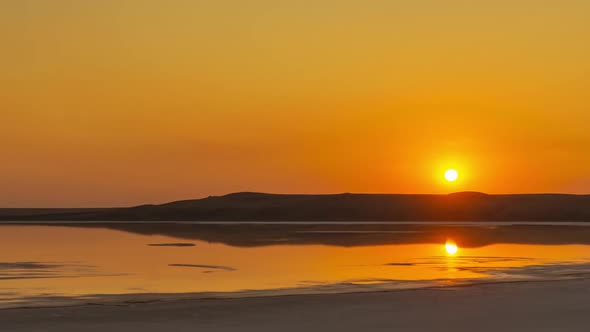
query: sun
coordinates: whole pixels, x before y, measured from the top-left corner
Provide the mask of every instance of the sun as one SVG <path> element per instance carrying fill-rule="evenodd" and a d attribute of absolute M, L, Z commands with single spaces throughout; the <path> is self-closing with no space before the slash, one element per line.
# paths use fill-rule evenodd
<path fill-rule="evenodd" d="M 448 169 L 445 173 L 444 175 L 445 179 L 449 182 L 454 182 L 458 180 L 459 174 L 455 169 Z"/>
<path fill-rule="evenodd" d="M 448 255 L 452 256 L 458 253 L 458 246 L 452 241 L 447 241 L 445 245 L 445 249 Z"/>

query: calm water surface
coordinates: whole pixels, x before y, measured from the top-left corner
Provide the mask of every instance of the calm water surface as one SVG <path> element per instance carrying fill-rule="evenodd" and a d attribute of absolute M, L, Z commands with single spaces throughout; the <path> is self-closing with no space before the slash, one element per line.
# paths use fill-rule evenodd
<path fill-rule="evenodd" d="M 426 225 L 367 228 L 354 228 L 335 225 L 318 229 L 291 225 L 289 229 L 258 225 L 242 226 L 248 229 L 222 228 L 174 228 L 181 226 L 141 227 L 104 227 L 100 225 L 0 225 L 0 307 L 68 304 L 72 301 L 93 302 L 112 296 L 131 294 L 152 294 L 150 298 L 159 298 L 155 294 L 201 293 L 205 297 L 215 297 L 401 289 L 501 281 L 580 278 L 590 276 L 590 245 L 579 240 L 579 232 L 586 231 L 587 227 L 557 232 L 555 227 L 532 226 L 517 231 L 535 238 L 529 242 L 524 235 L 522 244 L 507 239 L 518 230 L 486 226 L 474 233 L 463 233 L 461 228 L 437 228 Z M 450 240 L 458 245 L 458 252 L 452 256 L 445 245 Z M 554 240 L 558 236 L 566 237 L 556 244 Z"/>

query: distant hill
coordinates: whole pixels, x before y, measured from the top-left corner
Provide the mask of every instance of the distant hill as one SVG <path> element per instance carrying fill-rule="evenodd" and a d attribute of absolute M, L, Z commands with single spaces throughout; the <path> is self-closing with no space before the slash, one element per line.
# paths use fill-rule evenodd
<path fill-rule="evenodd" d="M 222 196 L 193 200 L 180 201 L 159 205 L 147 205 L 125 208 L 99 209 L 0 209 L 0 220 L 5 221 L 196 221 L 590 221 L 590 195 L 538 194 L 512 195 L 490 195 L 472 192 L 445 195 L 346 194 L 324 195 L 284 195 L 257 193 L 236 193 Z"/>

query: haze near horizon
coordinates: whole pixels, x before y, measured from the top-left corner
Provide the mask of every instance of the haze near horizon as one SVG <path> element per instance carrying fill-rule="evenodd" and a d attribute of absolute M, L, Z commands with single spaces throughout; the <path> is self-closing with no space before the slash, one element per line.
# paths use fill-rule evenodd
<path fill-rule="evenodd" d="M 172 201 L 244 191 L 284 193 L 441 193 L 475 191 L 494 194 L 554 192 L 582 194 L 590 192 L 590 105 L 587 88 L 590 84 L 590 47 L 587 41 L 590 29 L 590 4 L 586 1 L 408 1 L 272 1 L 268 0 L 240 1 L 70 1 L 10 0 L 0 2 L 0 37 L 2 41 L 0 121 L 0 207 L 71 207 L 124 206 Z M 445 181 L 445 172 L 451 169 L 458 171 L 457 181 Z"/>

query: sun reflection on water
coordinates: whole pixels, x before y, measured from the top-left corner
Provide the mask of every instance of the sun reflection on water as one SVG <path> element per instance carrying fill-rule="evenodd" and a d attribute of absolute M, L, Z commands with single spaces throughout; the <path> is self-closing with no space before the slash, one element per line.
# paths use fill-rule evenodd
<path fill-rule="evenodd" d="M 205 241 L 201 239 L 126 232 L 111 229 L 68 226 L 44 226 L 0 225 L 0 280 L 0 286 L 11 292 L 0 292 L 0 308 L 14 306 L 15 301 L 44 305 L 56 300 L 48 292 L 69 298 L 84 297 L 96 294 L 177 294 L 185 293 L 230 296 L 235 292 L 254 290 L 252 294 L 287 294 L 401 289 L 472 283 L 482 280 L 530 280 L 568 278 L 590 274 L 589 245 L 570 244 L 552 245 L 520 243 L 473 245 L 467 236 L 449 233 L 440 240 L 432 240 L 427 233 L 415 243 L 396 243 L 376 244 L 359 242 L 352 246 L 314 243 L 335 239 L 330 233 L 315 233 L 312 243 L 298 243 L 268 242 L 252 247 Z M 362 229 L 357 233 L 336 228 L 339 240 L 345 238 L 356 241 L 359 237 L 381 232 L 379 240 L 398 241 L 402 236 L 385 230 L 369 231 Z M 412 228 L 410 232 L 401 231 L 404 237 L 419 236 Z M 230 240 L 237 238 L 238 234 L 227 234 Z M 276 239 L 282 239 L 285 233 L 279 232 Z M 22 242 L 23 233 L 30 241 Z"/>
<path fill-rule="evenodd" d="M 445 250 L 448 256 L 454 256 L 458 253 L 459 249 L 457 245 L 454 241 L 448 239 L 445 245 Z"/>

